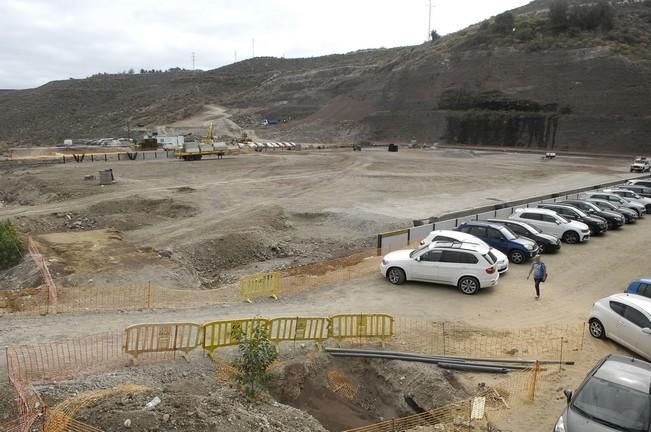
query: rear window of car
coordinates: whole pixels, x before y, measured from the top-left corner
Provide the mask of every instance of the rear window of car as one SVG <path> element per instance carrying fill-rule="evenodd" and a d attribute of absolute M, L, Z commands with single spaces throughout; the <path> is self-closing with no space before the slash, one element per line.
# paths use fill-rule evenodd
<path fill-rule="evenodd" d="M 486 255 L 489 257 L 487 260 L 490 264 L 494 264 L 497 263 L 498 259 L 497 258 L 492 252 L 493 251 L 489 251 L 488 254 L 485 255 L 483 256 L 486 257 Z"/>
<path fill-rule="evenodd" d="M 478 263 L 478 259 L 472 254 L 466 252 L 456 251 L 443 251 L 440 262 L 455 263 L 461 263 L 474 264 Z"/>
<path fill-rule="evenodd" d="M 520 216 L 522 218 L 533 220 L 541 220 L 541 214 L 523 212 Z"/>

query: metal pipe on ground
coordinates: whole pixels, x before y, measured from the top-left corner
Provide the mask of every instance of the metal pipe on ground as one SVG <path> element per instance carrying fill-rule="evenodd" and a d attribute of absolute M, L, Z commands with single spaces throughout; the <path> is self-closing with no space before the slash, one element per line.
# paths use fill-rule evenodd
<path fill-rule="evenodd" d="M 464 357 L 456 356 L 432 355 L 391 351 L 360 349 L 336 348 L 325 348 L 325 352 L 332 353 L 344 352 L 349 353 L 364 353 L 385 354 L 418 357 L 422 357 L 445 360 L 456 361 L 484 362 L 489 363 L 503 363 L 526 364 L 534 364 L 538 361 L 538 364 L 559 364 L 559 360 L 534 360 L 517 358 L 511 359 L 481 358 Z M 575 361 L 563 361 L 562 365 L 574 365 Z"/>
<path fill-rule="evenodd" d="M 378 359 L 393 360 L 408 361 L 426 363 L 439 365 L 440 363 L 444 363 L 447 365 L 456 365 L 460 367 L 475 368 L 478 370 L 482 368 L 491 368 L 496 369 L 492 372 L 505 373 L 512 370 L 523 370 L 530 369 L 526 366 L 522 365 L 509 365 L 485 363 L 458 362 L 448 361 L 426 357 L 419 357 L 392 355 L 373 354 L 363 353 L 329 353 L 335 357 L 356 357 Z"/>

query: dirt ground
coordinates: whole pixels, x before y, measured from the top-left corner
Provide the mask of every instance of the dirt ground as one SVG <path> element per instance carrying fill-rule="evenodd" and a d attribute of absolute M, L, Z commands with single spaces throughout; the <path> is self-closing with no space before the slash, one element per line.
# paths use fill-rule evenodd
<path fill-rule="evenodd" d="M 29 188 L 30 204 L 5 200 L 0 210 L 0 218 L 13 218 L 22 232 L 32 232 L 52 263 L 57 283 L 72 284 L 91 278 L 110 284 L 153 280 L 171 288 L 213 288 L 233 279 L 237 274 L 315 260 L 372 246 L 376 232 L 409 225 L 412 220 L 505 200 L 510 200 L 627 177 L 626 164 L 616 159 L 562 158 L 544 163 L 539 156 L 455 150 L 401 151 L 397 155 L 377 150 L 361 151 L 330 150 L 321 152 L 252 154 L 190 163 L 173 161 L 127 162 L 112 165 L 118 182 L 103 188 L 83 181 L 83 177 L 105 167 L 100 164 L 52 165 L 40 167 L 10 168 L 0 179 L 1 196 L 20 196 L 21 184 L 37 177 L 48 189 L 36 194 Z M 623 290 L 629 280 L 647 275 L 648 261 L 644 253 L 651 245 L 650 220 L 642 220 L 579 245 L 564 245 L 559 254 L 544 256 L 550 275 L 540 302 L 533 299 L 533 284 L 525 279 L 528 266 L 513 266 L 496 287 L 465 297 L 457 289 L 411 282 L 397 288 L 381 278 L 379 272 L 275 301 L 261 300 L 251 304 L 228 304 L 197 309 L 38 316 L 0 315 L 0 345 L 46 341 L 120 329 L 137 322 L 204 321 L 241 317 L 315 315 L 363 311 L 388 313 L 408 318 L 461 322 L 488 328 L 523 328 L 558 322 L 577 322 L 585 319 L 595 299 Z M 599 356 L 619 349 L 609 342 L 588 340 L 574 367 L 568 367 L 559 378 L 543 384 L 537 404 L 517 410 L 499 425 L 502 431 L 548 431 L 562 408 L 562 388 L 575 386 Z M 22 273 L 34 279 L 27 271 L 0 274 L 0 287 L 15 287 Z M 305 409 L 315 401 L 303 401 Z"/>
<path fill-rule="evenodd" d="M 374 246 L 376 233 L 410 225 L 412 221 L 453 211 L 621 178 L 627 175 L 625 164 L 618 160 L 577 158 L 542 161 L 539 156 L 458 150 L 406 150 L 393 154 L 380 149 L 367 149 L 361 152 L 338 150 L 244 154 L 219 160 L 187 162 L 170 159 L 105 163 L 0 166 L 0 219 L 12 218 L 22 233 L 31 233 L 51 258 L 57 258 L 62 265 L 54 277 L 65 285 L 87 280 L 112 280 L 117 272 L 134 284 L 151 282 L 167 288 L 214 288 L 237 279 L 240 275 L 281 266 L 314 261 Z M 42 234 L 85 231 L 96 229 L 120 230 L 121 244 L 102 246 L 97 261 L 109 256 L 114 245 L 123 254 L 128 247 L 133 250 L 130 269 L 117 262 L 92 273 L 61 258 L 74 242 L 58 243 Z M 111 167 L 117 180 L 112 186 L 101 186 L 83 177 Z M 162 262 L 135 259 L 136 251 L 162 252 L 158 258 Z M 0 274 L 0 287 L 11 288 L 3 279 Z M 67 280 L 70 273 L 75 273 L 74 281 Z M 177 266 L 168 266 L 170 258 Z"/>

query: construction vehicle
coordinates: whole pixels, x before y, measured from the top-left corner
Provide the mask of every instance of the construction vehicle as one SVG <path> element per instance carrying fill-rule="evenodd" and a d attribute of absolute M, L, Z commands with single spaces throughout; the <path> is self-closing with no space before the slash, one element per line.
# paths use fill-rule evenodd
<path fill-rule="evenodd" d="M 238 145 L 228 144 L 224 142 L 214 142 L 214 128 L 212 122 L 208 129 L 206 137 L 202 138 L 200 143 L 194 142 L 184 142 L 182 146 L 178 147 L 175 153 L 175 157 L 188 161 L 199 160 L 206 156 L 216 155 L 218 159 L 222 158 L 225 154 L 236 154 L 240 152 L 240 148 Z"/>

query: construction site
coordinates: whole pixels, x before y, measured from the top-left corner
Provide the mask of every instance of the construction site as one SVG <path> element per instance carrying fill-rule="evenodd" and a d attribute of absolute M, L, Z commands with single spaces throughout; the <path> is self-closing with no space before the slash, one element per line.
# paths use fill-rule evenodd
<path fill-rule="evenodd" d="M 649 177 L 651 0 L 511 2 L 508 12 L 494 2 L 399 5 L 379 2 L 322 6 L 300 3 L 206 5 L 79 2 L 72 8 L 24 0 L 0 5 L 6 47 L 0 70 L 0 432 L 226 431 L 231 432 L 570 432 L 580 430 L 650 430 L 648 388 L 651 354 L 651 287 L 648 252 L 651 248 L 651 181 Z M 588 381 L 605 369 L 605 378 L 581 412 L 576 406 Z"/>
<path fill-rule="evenodd" d="M 573 251 L 544 258 L 554 273 L 540 302 L 533 301 L 526 266 L 514 265 L 495 287 L 474 296 L 463 296 L 455 289 L 420 283 L 392 286 L 379 273 L 378 234 L 412 226 L 414 221 L 474 208 L 629 178 L 628 167 L 621 159 L 571 155 L 547 161 L 538 154 L 450 148 L 407 149 L 365 148 L 360 152 L 334 147 L 319 150 L 250 152 L 191 162 L 173 158 L 54 163 L 25 159 L 0 163 L 0 219 L 11 219 L 28 244 L 22 262 L 0 274 L 1 339 L 7 350 L 0 363 L 5 369 L 0 414 L 1 430 L 93 431 L 98 430 L 222 430 L 497 431 L 546 431 L 565 402 L 559 390 L 576 386 L 592 363 L 606 353 L 624 350 L 609 342 L 592 340 L 586 332 L 585 316 L 595 297 L 621 290 L 632 275 L 642 275 L 651 238 L 645 220 L 587 244 L 566 246 Z M 232 380 L 235 348 L 232 332 L 261 321 L 278 347 L 279 359 L 271 366 L 275 377 L 267 395 L 253 402 L 243 397 Z M 429 356 L 426 363 L 392 359 L 348 357 L 334 348 Z M 115 179 L 106 186 L 88 178 L 110 167 Z M 246 281 L 259 281 L 262 274 L 274 281 L 259 292 Z M 478 370 L 463 363 L 483 358 Z M 146 406 L 157 397 L 156 408 Z"/>

